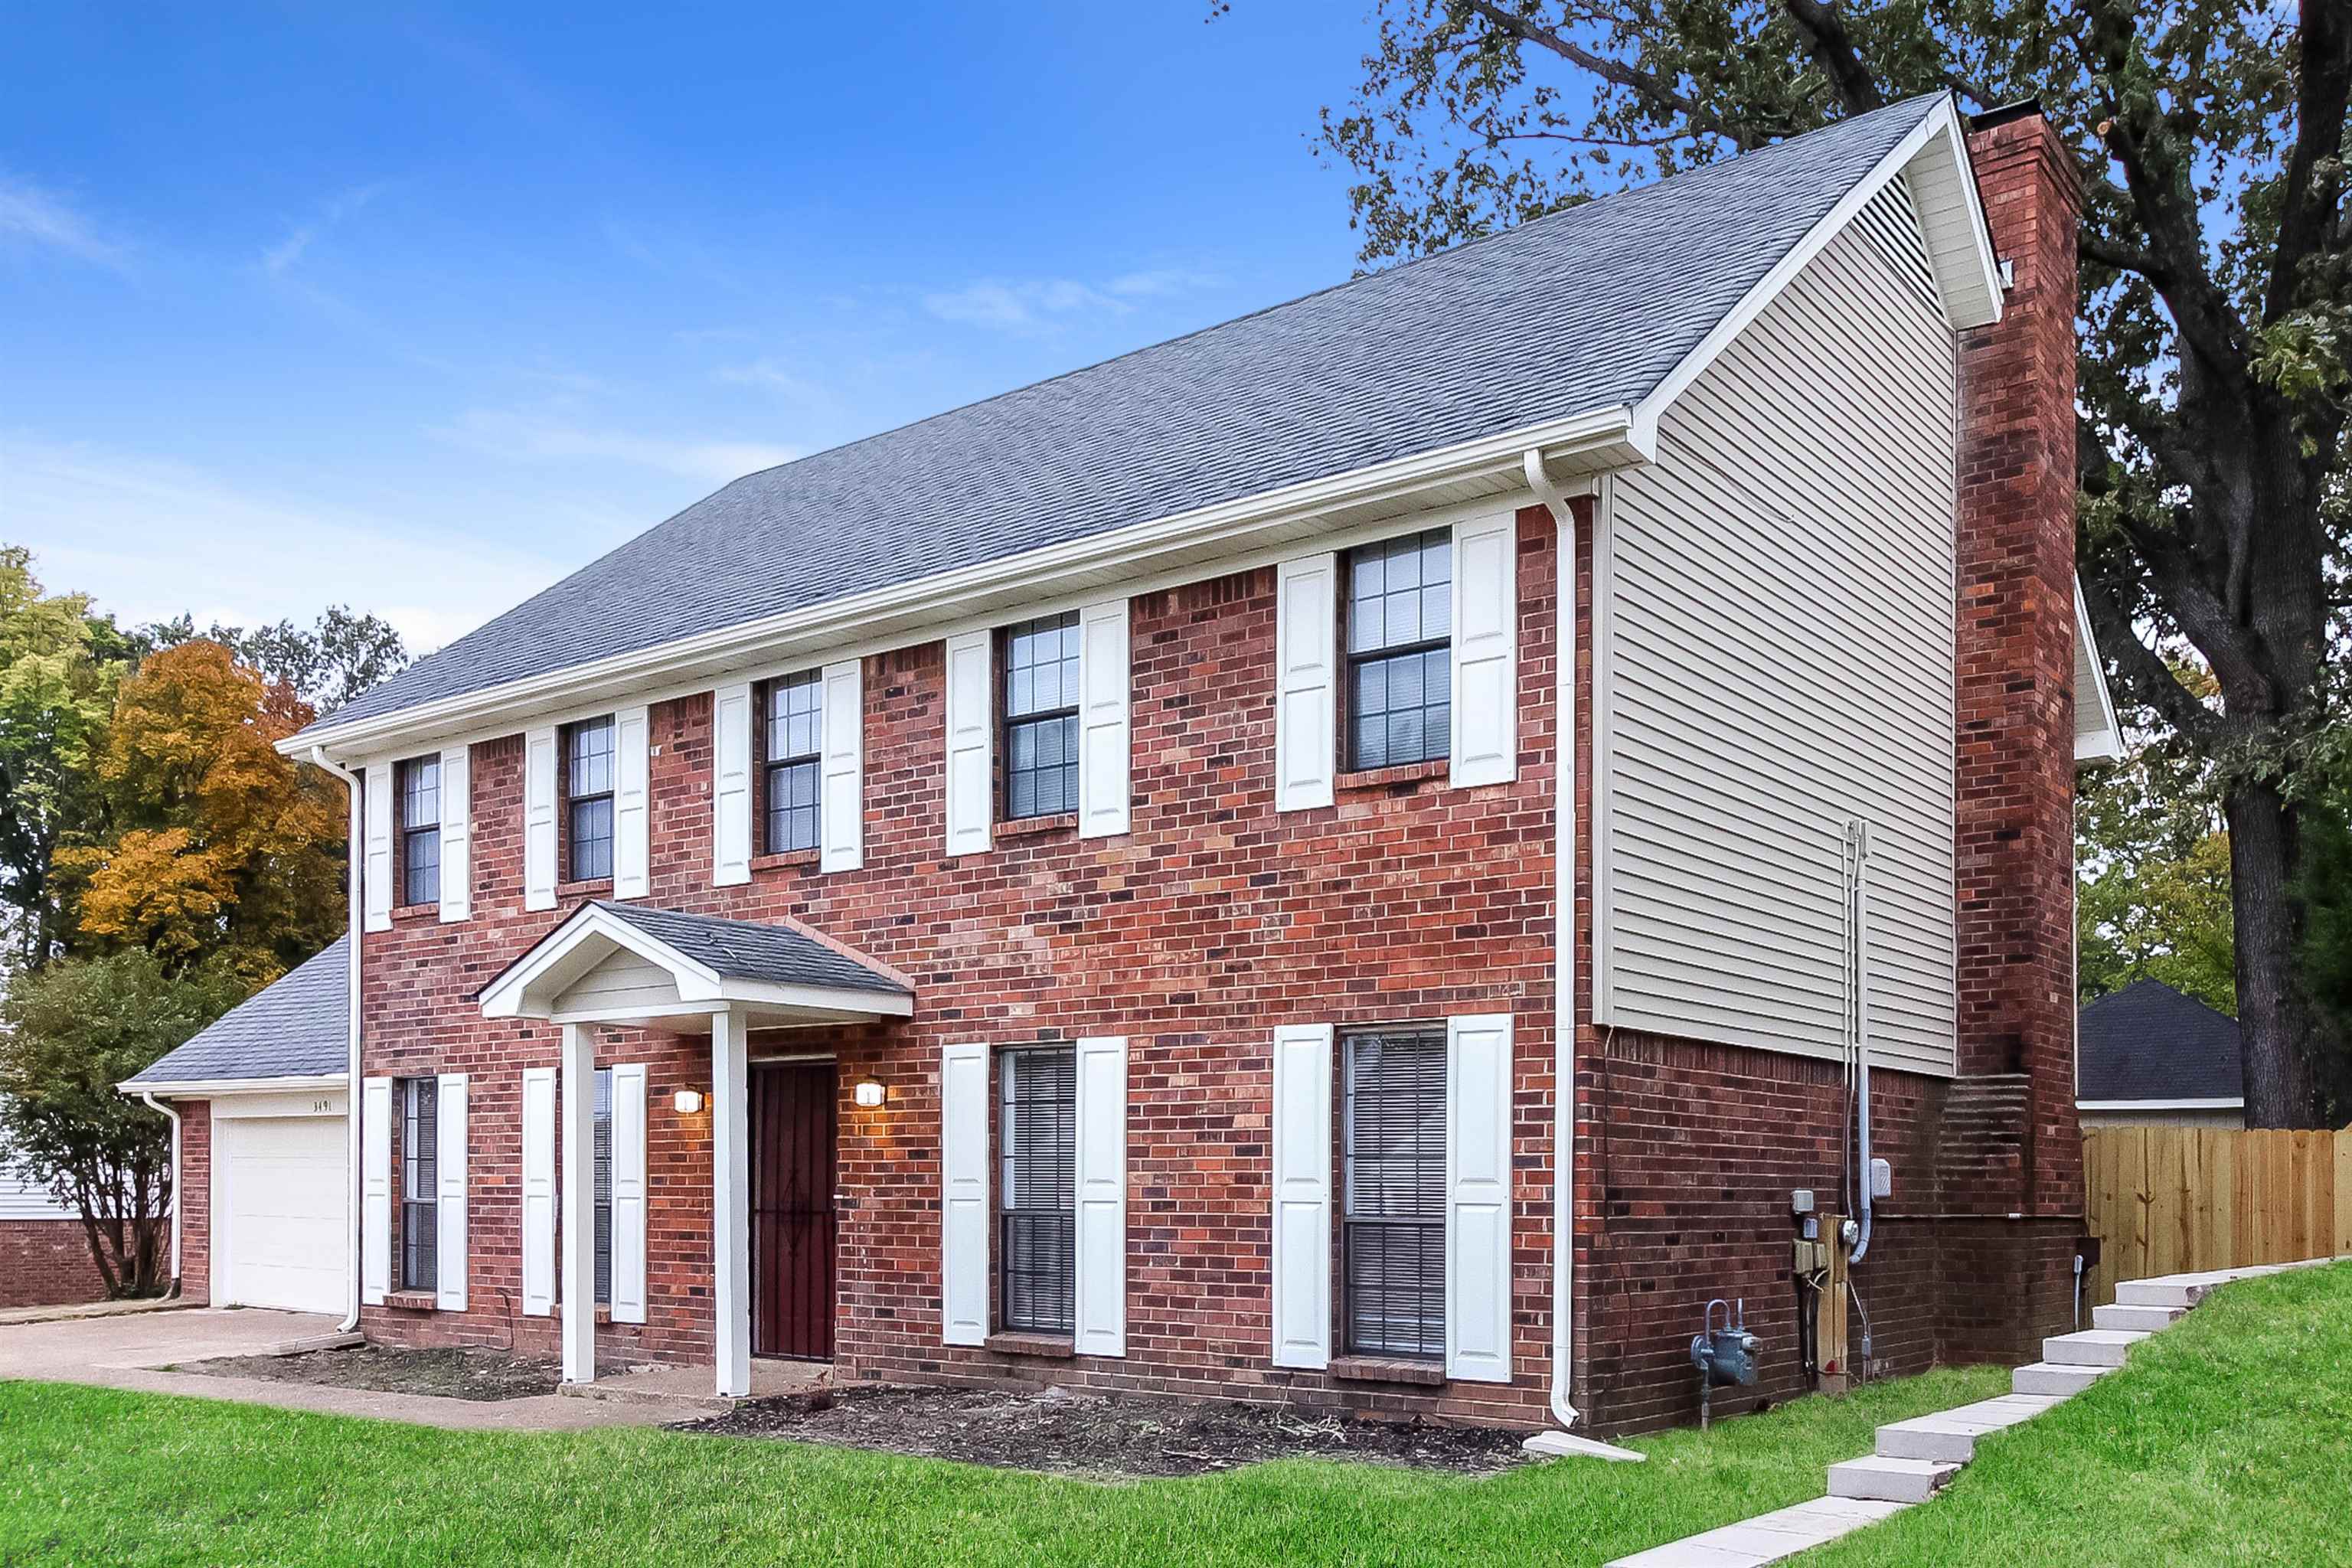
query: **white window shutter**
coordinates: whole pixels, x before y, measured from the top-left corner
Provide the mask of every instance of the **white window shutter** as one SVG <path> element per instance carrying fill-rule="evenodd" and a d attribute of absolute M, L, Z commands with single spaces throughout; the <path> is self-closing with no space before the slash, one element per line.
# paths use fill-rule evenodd
<path fill-rule="evenodd" d="M 525 738 L 524 821 L 524 903 L 526 910 L 552 910 L 556 903 L 558 731 L 551 726 L 527 731 Z"/>
<path fill-rule="evenodd" d="M 615 1322 L 643 1323 L 646 1320 L 647 1161 L 646 1131 L 647 1065 L 628 1063 L 611 1069 L 611 1318 Z"/>
<path fill-rule="evenodd" d="M 386 1076 L 363 1079 L 362 1100 L 362 1300 L 378 1306 L 385 1300 L 389 1282 L 391 1256 L 391 1156 L 394 1113 L 392 1079 Z"/>
<path fill-rule="evenodd" d="M 1510 1380 L 1512 1163 L 1511 1116 L 1513 1084 L 1512 1017 L 1506 1014 L 1461 1016 L 1448 1019 L 1446 1190 L 1446 1369 L 1449 1378 L 1505 1384 Z"/>
<path fill-rule="evenodd" d="M 946 853 L 955 855 L 984 851 L 992 846 L 993 784 L 992 634 L 980 630 L 948 638 L 946 645 L 946 777 L 945 785 Z"/>
<path fill-rule="evenodd" d="M 822 720 L 820 809 L 821 871 L 830 872 L 859 869 L 863 862 L 863 782 L 862 778 L 864 711 L 862 660 L 852 659 L 823 667 L 821 673 Z"/>
<path fill-rule="evenodd" d="M 531 1068 L 523 1069 L 521 1101 L 521 1311 L 530 1317 L 551 1316 L 555 1299 L 556 1168 L 555 1158 L 557 1072 L 553 1068 Z"/>
<path fill-rule="evenodd" d="M 1128 599 L 1087 606 L 1081 611 L 1079 837 L 1089 837 L 1122 835 L 1129 830 L 1130 790 L 1130 617 Z"/>
<path fill-rule="evenodd" d="M 616 899 L 643 898 L 650 892 L 649 712 L 643 705 L 617 710 L 614 717 L 614 894 Z"/>
<path fill-rule="evenodd" d="M 438 1104 L 436 1127 L 437 1209 L 436 1250 L 438 1269 L 436 1307 L 441 1310 L 462 1311 L 467 1308 L 467 1078 L 462 1074 L 443 1074 L 436 1080 Z"/>
<path fill-rule="evenodd" d="M 364 847 L 363 893 L 365 931 L 385 931 L 392 928 L 391 911 L 394 906 L 394 767 L 388 763 L 368 764 L 363 774 Z"/>
<path fill-rule="evenodd" d="M 947 1344 L 977 1345 L 984 1343 L 988 1331 L 990 1233 L 988 1161 L 990 1117 L 988 1050 L 982 1044 L 958 1044 L 943 1047 L 940 1083 L 942 1204 L 942 1339 Z"/>
<path fill-rule="evenodd" d="M 1448 775 L 1452 785 L 1472 786 L 1516 780 L 1517 756 L 1517 558 L 1515 518 L 1507 513 L 1457 523 L 1453 531 L 1452 751 Z"/>
<path fill-rule="evenodd" d="M 752 688 L 747 681 L 720 688 L 714 693 L 714 780 L 713 821 L 714 886 L 740 885 L 750 881 L 752 837 L 751 782 Z"/>
<path fill-rule="evenodd" d="M 1338 703 L 1336 596 L 1338 589 L 1338 559 L 1329 552 L 1282 562 L 1277 569 L 1276 805 L 1283 812 L 1333 805 Z"/>
<path fill-rule="evenodd" d="M 1082 1038 L 1076 1044 L 1076 1170 L 1075 1350 L 1081 1355 L 1123 1356 L 1127 1274 L 1126 1200 L 1126 1125 L 1128 1107 L 1127 1039 L 1121 1037 Z"/>
<path fill-rule="evenodd" d="M 466 921 L 470 916 L 470 807 L 469 748 L 462 744 L 444 750 L 440 763 L 441 837 L 440 900 L 439 920 L 444 922 Z"/>
<path fill-rule="evenodd" d="M 1277 1026 L 1273 1035 L 1272 1189 L 1272 1363 L 1277 1366 L 1320 1370 L 1328 1366 L 1331 1345 L 1331 1253 L 1333 1029 L 1328 1024 Z"/>

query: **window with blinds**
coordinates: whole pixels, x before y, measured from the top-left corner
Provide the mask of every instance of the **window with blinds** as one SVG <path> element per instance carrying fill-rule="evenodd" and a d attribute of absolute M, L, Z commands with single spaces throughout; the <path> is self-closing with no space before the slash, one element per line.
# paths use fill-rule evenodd
<path fill-rule="evenodd" d="M 1349 1349 L 1358 1353 L 1440 1359 L 1445 1349 L 1444 1203 L 1446 1170 L 1446 1037 L 1443 1027 L 1377 1030 L 1349 1035 L 1343 1039 L 1344 1308 Z"/>
<path fill-rule="evenodd" d="M 399 1089 L 402 1106 L 402 1179 L 400 1289 L 435 1290 L 438 1284 L 437 1241 L 437 1163 L 438 1083 L 434 1078 L 401 1079 Z"/>
<path fill-rule="evenodd" d="M 594 1300 L 601 1305 L 609 1305 L 612 1300 L 613 1261 L 613 1072 L 607 1068 L 595 1070 L 593 1135 L 593 1237 Z"/>
<path fill-rule="evenodd" d="M 1023 1048 L 1004 1052 L 999 1061 L 1002 1103 L 999 1258 L 1001 1321 L 1010 1331 L 1072 1333 L 1075 1317 L 1076 1052 L 1067 1047 Z"/>

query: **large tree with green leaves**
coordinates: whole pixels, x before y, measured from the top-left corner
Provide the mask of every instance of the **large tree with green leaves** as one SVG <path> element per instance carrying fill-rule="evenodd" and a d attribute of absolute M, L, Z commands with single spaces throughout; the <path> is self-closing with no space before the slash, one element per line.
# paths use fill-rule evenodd
<path fill-rule="evenodd" d="M 2352 7 L 2338 0 L 2263 6 L 2150 5 L 2116 0 L 1382 0 L 1353 100 L 1323 112 L 1318 144 L 1349 167 L 1365 265 L 1423 254 L 1625 182 L 1762 144 L 1915 93 L 1951 90 L 1973 111 L 2034 96 L 2074 154 L 2084 182 L 2079 443 L 2084 494 L 2079 542 L 2086 602 L 2120 696 L 2199 765 L 2228 825 L 2239 1013 L 2247 1044 L 2249 1119 L 2264 1126 L 2317 1122 L 2342 1041 L 2298 964 L 2310 913 L 2305 889 L 2323 758 L 2342 750 L 2346 704 L 2347 409 L 2352 388 L 2352 231 L 2345 179 L 2347 94 L 2352 94 Z M 2183 663 L 2210 671 L 2216 693 L 2202 697 L 2175 673 Z"/>

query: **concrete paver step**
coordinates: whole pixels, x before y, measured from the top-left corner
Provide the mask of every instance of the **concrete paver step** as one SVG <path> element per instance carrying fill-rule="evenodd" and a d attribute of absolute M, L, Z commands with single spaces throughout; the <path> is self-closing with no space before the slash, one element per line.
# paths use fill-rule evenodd
<path fill-rule="evenodd" d="M 2061 1364 L 2115 1368 L 2124 1365 L 2130 1346 L 2148 1337 L 2147 1332 L 2095 1329 L 2046 1338 L 2042 1342 L 2043 1360 Z"/>
<path fill-rule="evenodd" d="M 2210 1282 L 2192 1280 L 2189 1277 L 2177 1276 L 2120 1282 L 2116 1289 L 2117 1304 L 2186 1309 L 2194 1307 L 2211 1287 Z"/>
<path fill-rule="evenodd" d="M 2010 1394 L 1933 1415 L 1879 1426 L 1875 1452 L 1883 1458 L 1943 1461 L 1964 1464 L 1973 1459 L 1977 1438 L 2033 1418 L 2063 1401 L 2058 1396 Z"/>
<path fill-rule="evenodd" d="M 2168 1326 L 2185 1314 L 2187 1308 L 2113 1303 L 2097 1307 L 2094 1310 L 2094 1327 L 2097 1329 L 2147 1331 L 2155 1331 Z"/>
<path fill-rule="evenodd" d="M 1822 1498 L 1614 1560 L 1606 1568 L 1755 1568 L 1795 1555 L 1900 1512 L 1910 1505 L 1873 1500 Z"/>
<path fill-rule="evenodd" d="M 2042 1362 L 2019 1367 L 2012 1373 L 2012 1389 L 2016 1394 L 2066 1397 L 2080 1393 L 2115 1368 Z"/>
<path fill-rule="evenodd" d="M 1948 1461 L 1885 1458 L 1872 1454 L 1829 1467 L 1827 1487 L 1832 1497 L 1910 1503 L 1925 1501 L 1958 1472 L 1958 1464 Z"/>

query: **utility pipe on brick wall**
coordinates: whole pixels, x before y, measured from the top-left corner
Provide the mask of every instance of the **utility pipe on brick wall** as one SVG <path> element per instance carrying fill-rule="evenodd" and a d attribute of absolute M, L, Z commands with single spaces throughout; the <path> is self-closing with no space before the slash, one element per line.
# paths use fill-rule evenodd
<path fill-rule="evenodd" d="M 348 804 L 347 856 L 348 1037 L 347 1109 L 347 1312 L 337 1331 L 355 1331 L 360 1320 L 363 1237 L 361 1231 L 363 1205 L 362 1158 L 361 1027 L 362 1024 L 363 826 L 361 776 L 330 761 L 321 746 L 312 745 L 310 761 L 346 784 Z"/>
<path fill-rule="evenodd" d="M 182 1266 L 182 1125 L 180 1114 L 168 1105 L 156 1100 L 152 1092 L 141 1091 L 140 1098 L 148 1107 L 160 1112 L 169 1120 L 172 1129 L 172 1186 L 171 1207 L 172 1223 L 170 1297 L 180 1295 Z"/>

